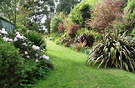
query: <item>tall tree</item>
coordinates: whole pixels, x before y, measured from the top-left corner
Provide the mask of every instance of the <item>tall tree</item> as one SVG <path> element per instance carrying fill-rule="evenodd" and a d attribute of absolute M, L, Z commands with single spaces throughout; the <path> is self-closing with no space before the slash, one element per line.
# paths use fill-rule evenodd
<path fill-rule="evenodd" d="M 81 1 L 83 0 L 60 0 L 56 10 L 58 12 L 64 12 L 64 14 L 69 14 L 71 9 L 71 7 L 72 7 Z"/>
<path fill-rule="evenodd" d="M 41 24 L 41 20 L 46 14 L 47 16 L 50 12 L 54 12 L 53 6 L 54 6 L 53 0 L 27 0 L 26 5 L 25 3 L 24 8 L 34 11 L 30 14 L 29 18 L 30 17 L 32 22 L 35 22 L 39 24 L 39 25 L 43 25 Z"/>

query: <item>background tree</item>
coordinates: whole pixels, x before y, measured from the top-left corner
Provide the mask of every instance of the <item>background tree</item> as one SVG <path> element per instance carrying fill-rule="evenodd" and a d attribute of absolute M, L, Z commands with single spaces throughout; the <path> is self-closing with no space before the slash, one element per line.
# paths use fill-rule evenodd
<path fill-rule="evenodd" d="M 64 12 L 64 14 L 69 14 L 71 9 L 71 7 L 72 7 L 81 1 L 83 0 L 60 0 L 56 10 L 58 12 Z"/>
<path fill-rule="evenodd" d="M 37 25 L 42 25 L 41 22 L 41 20 L 44 16 L 49 14 L 49 12 L 54 12 L 53 6 L 54 6 L 53 0 L 35 0 L 37 1 L 33 0 L 27 0 L 26 4 L 24 6 L 25 9 L 28 9 L 34 11 L 29 15 L 31 16 L 29 16 L 32 22 L 35 22 L 39 24 Z"/>

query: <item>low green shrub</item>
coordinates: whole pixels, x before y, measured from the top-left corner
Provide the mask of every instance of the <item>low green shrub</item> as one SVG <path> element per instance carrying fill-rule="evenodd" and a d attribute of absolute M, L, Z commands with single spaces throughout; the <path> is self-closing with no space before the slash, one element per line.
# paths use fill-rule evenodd
<path fill-rule="evenodd" d="M 88 61 L 87 59 L 86 64 L 94 66 L 95 64 L 99 63 L 98 68 L 102 65 L 104 65 L 106 69 L 107 65 L 108 66 L 119 68 L 123 69 L 123 68 L 127 71 L 133 71 L 131 72 L 135 73 L 135 40 L 134 40 L 131 38 L 127 36 L 126 38 L 125 34 L 126 34 L 125 32 L 122 36 L 119 34 L 110 33 L 108 34 L 103 36 L 101 43 L 97 44 L 95 47 L 89 54 Z M 93 65 L 92 62 L 94 61 L 95 61 Z"/>
<path fill-rule="evenodd" d="M 20 24 L 16 25 L 16 29 L 21 30 L 24 32 L 26 31 L 26 27 L 23 25 L 18 25 Z"/>
<path fill-rule="evenodd" d="M 0 36 L 0 87 L 5 88 L 19 88 L 21 80 L 20 78 L 22 77 L 22 70 L 24 59 L 23 59 L 21 54 L 19 54 L 19 50 L 14 47 L 13 43 L 9 43 L 4 41 L 3 40 Z"/>

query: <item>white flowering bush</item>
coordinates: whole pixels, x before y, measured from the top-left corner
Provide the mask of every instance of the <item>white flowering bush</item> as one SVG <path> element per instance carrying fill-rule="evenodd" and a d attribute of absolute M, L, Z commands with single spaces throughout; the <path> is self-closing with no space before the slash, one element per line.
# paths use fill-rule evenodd
<path fill-rule="evenodd" d="M 24 65 L 23 70 L 24 68 L 22 75 L 23 73 L 23 78 L 22 76 L 23 81 L 19 83 L 24 86 L 22 87 L 26 87 L 27 86 L 23 84 L 28 84 L 33 83 L 33 78 L 37 78 L 46 76 L 47 72 L 52 69 L 53 69 L 53 66 L 49 59 L 49 57 L 45 55 L 46 53 L 45 51 L 41 50 L 41 48 L 40 47 L 36 45 L 27 38 L 23 36 L 23 35 L 18 32 L 17 32 L 14 34 L 12 35 L 14 36 L 13 39 L 9 38 L 10 37 L 7 32 L 6 32 L 4 28 L 3 27 L 1 31 L 0 29 L 0 37 L 2 37 L 4 41 L 8 42 L 12 42 L 14 44 L 15 48 L 18 48 L 19 49 L 19 53 L 23 55 L 24 60 L 25 59 L 24 63 L 25 61 Z"/>

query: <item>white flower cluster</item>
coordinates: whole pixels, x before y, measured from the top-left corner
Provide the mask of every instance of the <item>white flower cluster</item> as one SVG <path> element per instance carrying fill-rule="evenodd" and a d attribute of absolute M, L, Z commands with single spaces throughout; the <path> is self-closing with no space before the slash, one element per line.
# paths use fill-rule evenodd
<path fill-rule="evenodd" d="M 2 28 L 2 30 L 0 30 L 0 37 L 2 35 L 6 36 L 8 34 L 6 30 L 5 32 L 5 28 Z M 3 40 L 7 42 L 10 42 L 14 40 L 6 37 L 3 37 Z"/>
<path fill-rule="evenodd" d="M 16 38 L 15 36 L 14 41 L 18 41 L 18 39 L 24 39 L 25 37 L 20 35 L 19 32 L 16 32 Z"/>
<path fill-rule="evenodd" d="M 9 38 L 3 37 L 3 40 L 7 42 L 10 42 L 14 40 Z"/>
<path fill-rule="evenodd" d="M 45 58 L 43 59 L 49 60 L 49 57 L 45 55 L 38 57 L 41 58 Z M 35 62 L 38 62 L 39 60 L 40 59 L 35 59 Z M 38 54 L 34 54 L 37 56 L 38 56 Z"/>
<path fill-rule="evenodd" d="M 41 48 L 38 46 L 34 45 L 31 47 L 35 50 L 39 50 Z"/>
<path fill-rule="evenodd" d="M 7 36 L 7 31 L 6 33 L 5 28 L 2 28 L 2 30 L 0 30 L 1 35 L 2 34 L 6 34 Z"/>

